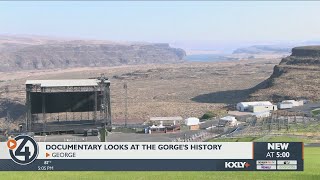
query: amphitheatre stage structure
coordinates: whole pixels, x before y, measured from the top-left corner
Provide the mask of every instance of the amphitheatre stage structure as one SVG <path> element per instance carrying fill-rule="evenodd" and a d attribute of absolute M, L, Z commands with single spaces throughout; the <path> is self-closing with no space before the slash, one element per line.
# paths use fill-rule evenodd
<path fill-rule="evenodd" d="M 65 132 L 76 133 L 82 133 L 86 129 L 102 127 L 111 128 L 112 123 L 111 118 L 110 87 L 110 81 L 102 76 L 101 78 L 91 79 L 80 79 L 58 80 L 27 80 L 25 84 L 26 86 L 26 121 L 23 128 L 26 132 L 45 133 Z"/>

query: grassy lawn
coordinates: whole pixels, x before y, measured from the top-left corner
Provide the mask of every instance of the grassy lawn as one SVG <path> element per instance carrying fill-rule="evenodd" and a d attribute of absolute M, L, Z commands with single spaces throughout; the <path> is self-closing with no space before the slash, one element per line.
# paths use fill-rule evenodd
<path fill-rule="evenodd" d="M 251 179 L 260 180 L 264 179 L 268 180 L 285 179 L 300 179 L 307 180 L 311 179 L 318 180 L 320 179 L 320 147 L 309 147 L 305 149 L 305 170 L 302 172 L 237 172 L 187 172 L 180 171 L 174 172 L 0 172 L 0 179 L 19 179 L 23 180 L 27 179 L 38 180 L 36 179 L 47 180 L 53 179 L 56 180 L 85 179 L 110 179 L 114 180 L 121 179 L 128 180 L 135 179 L 146 180 L 153 179 L 151 180 L 180 179 L 186 180 L 203 179 L 225 179 L 223 180 L 231 179 L 233 180 L 238 179 L 242 179 L 246 180 Z"/>
<path fill-rule="evenodd" d="M 243 137 L 229 138 L 213 139 L 212 139 L 207 142 L 251 142 L 261 137 L 257 137 L 251 136 L 253 137 L 249 136 L 246 136 L 248 137 Z"/>
<path fill-rule="evenodd" d="M 263 139 L 263 138 L 255 140 L 257 142 L 300 142 L 309 143 L 313 141 L 309 138 L 305 137 L 301 137 L 285 136 L 274 136 L 272 137 L 268 137 L 268 139 Z"/>
<path fill-rule="evenodd" d="M 288 136 L 284 135 L 282 136 L 272 136 L 265 138 L 251 136 L 243 137 L 226 138 L 216 139 L 212 139 L 207 141 L 210 142 L 250 142 L 254 141 L 257 142 L 299 142 L 310 143 L 314 141 L 310 138 L 306 137 L 292 136 Z"/>

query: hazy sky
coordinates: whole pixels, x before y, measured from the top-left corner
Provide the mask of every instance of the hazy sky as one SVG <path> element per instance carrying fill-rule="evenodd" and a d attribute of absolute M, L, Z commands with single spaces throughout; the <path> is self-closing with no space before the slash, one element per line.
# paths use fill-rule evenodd
<path fill-rule="evenodd" d="M 0 2 L 0 34 L 28 34 L 65 37 L 130 41 L 170 42 L 179 41 L 216 41 L 220 42 L 239 41 L 277 41 L 282 40 L 287 41 L 320 40 L 320 2 L 241 2 L 182 2 L 178 1 L 172 2 L 98 2 L 24 2 L 18 1 L 16 2 Z"/>

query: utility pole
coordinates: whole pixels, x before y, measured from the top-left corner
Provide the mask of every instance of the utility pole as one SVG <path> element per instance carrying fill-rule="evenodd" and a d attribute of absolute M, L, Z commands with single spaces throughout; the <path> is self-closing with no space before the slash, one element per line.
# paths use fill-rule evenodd
<path fill-rule="evenodd" d="M 103 124 L 103 125 L 101 129 L 100 130 L 100 141 L 102 142 L 106 142 L 107 140 L 107 123 L 108 123 L 107 119 L 107 115 L 106 98 L 106 89 L 107 91 L 105 84 L 105 78 L 104 74 L 101 74 L 100 81 L 99 86 L 100 84 L 100 90 L 103 94 L 102 93 L 103 98 L 101 102 L 101 104 L 100 117 L 102 114 Z M 108 124 L 108 126 L 111 126 L 111 124 Z"/>
<path fill-rule="evenodd" d="M 127 88 L 127 82 L 125 82 L 123 88 L 124 86 L 125 92 L 125 127 L 127 127 L 128 113 L 128 103 Z"/>

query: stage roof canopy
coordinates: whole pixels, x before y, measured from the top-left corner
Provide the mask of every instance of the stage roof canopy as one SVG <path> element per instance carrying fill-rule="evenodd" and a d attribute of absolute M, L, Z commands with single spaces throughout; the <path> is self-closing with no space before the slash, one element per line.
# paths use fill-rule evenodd
<path fill-rule="evenodd" d="M 27 80 L 25 84 L 28 85 L 40 85 L 40 87 L 73 87 L 90 86 L 98 86 L 101 81 L 97 79 L 73 79 L 71 80 Z M 103 81 L 106 83 L 110 83 L 111 82 L 107 80 Z"/>

